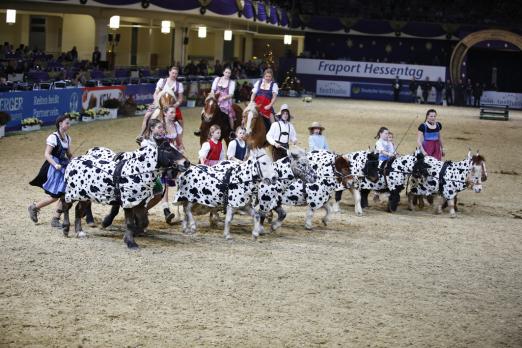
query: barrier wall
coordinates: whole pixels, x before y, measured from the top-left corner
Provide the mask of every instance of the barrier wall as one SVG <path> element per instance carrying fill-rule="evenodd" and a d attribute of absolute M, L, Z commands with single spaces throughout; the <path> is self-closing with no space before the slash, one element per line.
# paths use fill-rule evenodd
<path fill-rule="evenodd" d="M 12 119 L 6 126 L 6 131 L 13 131 L 20 130 L 21 126 L 21 120 L 30 117 L 37 117 L 43 121 L 45 125 L 54 124 L 56 117 L 66 112 L 78 112 L 83 109 L 98 108 L 102 105 L 105 100 L 112 98 L 122 99 L 123 98 L 132 97 L 137 104 L 146 104 L 151 103 L 154 90 L 156 84 L 140 84 L 138 85 L 116 86 L 105 87 L 73 88 L 46 90 L 20 91 L 0 93 L 0 110 L 9 113 Z"/>

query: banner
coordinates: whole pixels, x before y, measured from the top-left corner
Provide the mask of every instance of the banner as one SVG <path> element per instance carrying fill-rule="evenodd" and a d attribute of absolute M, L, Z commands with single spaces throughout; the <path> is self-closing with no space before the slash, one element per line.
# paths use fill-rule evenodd
<path fill-rule="evenodd" d="M 414 77 L 418 80 L 426 80 L 427 77 L 431 81 L 437 81 L 440 77 L 443 82 L 446 78 L 446 67 L 440 66 L 433 66 L 402 64 L 379 63 L 373 62 L 343 61 L 335 60 L 305 59 L 299 58 L 297 61 L 297 74 L 302 74 L 330 76 L 366 78 L 394 79 L 398 76 L 400 80 L 410 80 Z"/>
<path fill-rule="evenodd" d="M 80 111 L 82 107 L 81 102 L 82 90 L 78 88 L 73 88 L 69 89 L 44 90 L 32 91 L 21 91 L 0 93 L 0 110 L 9 113 L 11 117 L 11 121 L 6 126 L 6 130 L 20 129 L 20 121 L 25 118 L 32 117 L 37 117 L 42 120 L 45 124 L 52 124 L 58 116 L 65 112 Z"/>
<path fill-rule="evenodd" d="M 21 120 L 30 117 L 37 117 L 43 121 L 44 125 L 53 124 L 58 116 L 66 112 L 79 112 L 83 110 L 102 107 L 105 100 L 115 98 L 120 100 L 124 100 L 125 96 L 132 96 L 137 104 L 147 104 L 152 102 L 155 84 L 139 84 L 139 85 L 75 88 L 44 90 L 6 92 L 0 93 L 0 111 L 6 112 L 11 115 L 11 120 L 6 126 L 7 131 L 19 130 L 21 126 Z"/>
<path fill-rule="evenodd" d="M 337 81 L 317 80 L 316 89 L 316 95 L 324 96 L 349 97 L 351 96 L 351 82 L 345 81 Z"/>
<path fill-rule="evenodd" d="M 394 99 L 392 85 L 390 84 L 367 83 L 361 82 L 351 82 L 351 98 L 361 99 L 393 101 Z M 399 97 L 399 101 L 404 102 L 413 102 L 413 97 L 412 97 L 408 87 L 403 85 L 400 90 Z M 433 87 L 428 96 L 428 102 L 435 103 L 436 99 L 436 93 Z"/>
<path fill-rule="evenodd" d="M 138 104 L 149 104 L 153 102 L 153 96 L 155 88 L 155 84 L 139 84 L 135 85 L 127 85 L 125 91 L 126 98 L 131 97 Z"/>
<path fill-rule="evenodd" d="M 482 96 L 480 100 L 481 104 L 489 104 L 503 106 L 507 105 L 511 108 L 522 109 L 522 93 L 495 92 L 497 91 L 484 91 Z"/>
<path fill-rule="evenodd" d="M 82 97 L 82 106 L 84 110 L 101 108 L 104 102 L 109 99 L 115 99 L 122 100 L 123 96 L 124 86 L 106 86 L 102 87 L 88 87 L 82 88 L 83 92 Z"/>

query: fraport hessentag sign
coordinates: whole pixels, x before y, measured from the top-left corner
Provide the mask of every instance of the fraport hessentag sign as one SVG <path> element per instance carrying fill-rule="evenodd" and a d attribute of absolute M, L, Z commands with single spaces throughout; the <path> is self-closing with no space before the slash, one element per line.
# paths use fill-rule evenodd
<path fill-rule="evenodd" d="M 297 66 L 296 73 L 301 74 L 332 76 L 389 79 L 395 79 L 398 75 L 400 80 L 410 80 L 414 77 L 418 80 L 424 80 L 428 77 L 430 81 L 435 81 L 441 78 L 444 82 L 446 75 L 446 67 L 440 66 L 433 66 L 402 64 L 381 63 L 371 62 L 345 61 L 336 60 L 301 59 L 297 59 Z"/>

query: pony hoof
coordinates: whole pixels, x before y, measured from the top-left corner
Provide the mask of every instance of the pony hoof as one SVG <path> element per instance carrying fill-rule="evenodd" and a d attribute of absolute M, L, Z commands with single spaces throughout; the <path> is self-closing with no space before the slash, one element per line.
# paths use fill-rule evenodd
<path fill-rule="evenodd" d="M 133 241 L 132 242 L 130 241 L 126 241 L 126 246 L 127 244 L 128 249 L 135 250 L 139 250 L 139 247 L 137 243 Z"/>
<path fill-rule="evenodd" d="M 328 221 L 324 219 L 322 219 L 322 222 L 324 226 L 327 226 L 328 225 Z"/>
<path fill-rule="evenodd" d="M 102 228 L 106 228 L 112 225 L 112 220 L 107 218 L 104 218 L 102 221 L 101 226 Z"/>
<path fill-rule="evenodd" d="M 225 240 L 228 241 L 232 241 L 233 239 L 230 235 L 226 235 L 228 236 L 225 236 Z"/>
<path fill-rule="evenodd" d="M 87 234 L 83 231 L 79 231 L 77 234 L 77 238 L 86 238 L 87 236 Z"/>
<path fill-rule="evenodd" d="M 69 225 L 64 225 L 62 231 L 62 232 L 64 236 L 64 237 L 68 237 L 69 233 Z"/>
<path fill-rule="evenodd" d="M 313 230 L 312 229 L 312 226 L 310 225 L 305 225 L 305 229 L 309 231 Z"/>
<path fill-rule="evenodd" d="M 457 216 L 457 214 L 453 213 L 454 214 L 450 214 L 450 218 L 456 218 Z"/>

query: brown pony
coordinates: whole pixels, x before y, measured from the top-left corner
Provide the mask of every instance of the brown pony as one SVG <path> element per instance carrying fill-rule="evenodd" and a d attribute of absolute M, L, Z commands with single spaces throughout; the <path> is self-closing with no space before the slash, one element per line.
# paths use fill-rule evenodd
<path fill-rule="evenodd" d="M 267 132 L 264 122 L 261 116 L 258 111 L 258 107 L 254 102 L 250 102 L 247 106 L 243 112 L 243 120 L 246 130 L 246 142 L 249 148 L 263 148 L 269 145 L 266 140 L 266 136 Z"/>
<path fill-rule="evenodd" d="M 219 97 L 219 93 L 209 93 L 206 97 L 204 106 L 201 114 L 200 137 L 200 144 L 202 144 L 208 140 L 209 132 L 210 127 L 215 124 L 220 126 L 221 130 L 221 136 L 220 140 L 225 140 L 227 146 L 231 140 L 230 133 L 236 128 L 241 125 L 241 119 L 237 116 L 234 123 L 234 129 L 230 129 L 229 119 L 228 115 L 221 110 L 218 104 Z M 231 105 L 237 115 L 241 115 L 242 111 L 241 107 L 236 104 Z"/>
<path fill-rule="evenodd" d="M 150 118 L 151 119 L 158 119 L 163 123 L 165 123 L 165 112 L 168 106 L 172 105 L 177 102 L 177 99 L 175 95 L 172 90 L 168 89 L 170 90 L 163 91 L 159 94 L 158 98 L 158 102 L 159 106 L 153 113 Z"/>

